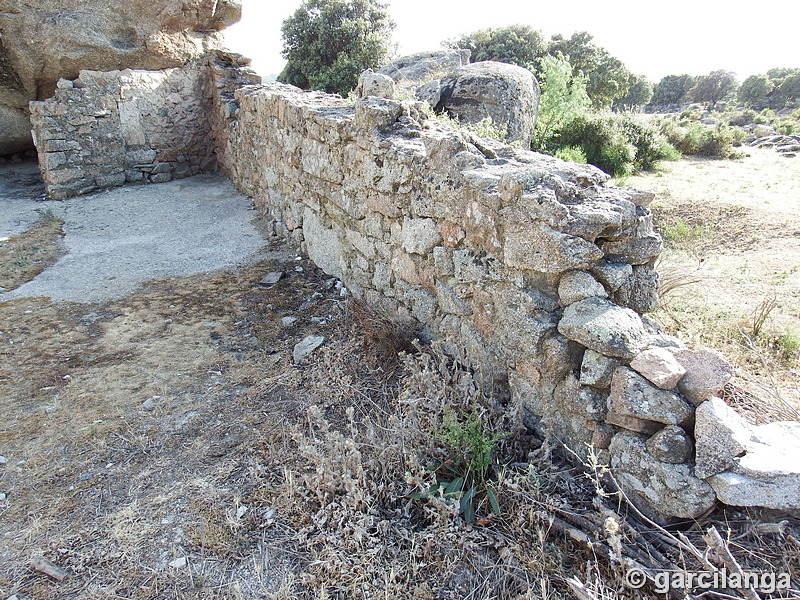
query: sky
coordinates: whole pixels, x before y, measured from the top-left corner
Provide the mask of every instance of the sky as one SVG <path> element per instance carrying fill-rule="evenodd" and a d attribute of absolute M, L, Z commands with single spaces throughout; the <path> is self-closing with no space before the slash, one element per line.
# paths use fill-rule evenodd
<path fill-rule="evenodd" d="M 800 3 L 796 0 L 776 0 L 762 5 L 769 10 L 758 11 L 759 3 L 710 0 L 671 0 L 665 2 L 622 0 L 539 1 L 485 0 L 481 2 L 437 0 L 388 0 L 388 9 L 396 25 L 393 36 L 398 56 L 440 48 L 442 41 L 486 27 L 499 27 L 518 23 L 531 25 L 548 36 L 558 33 L 568 37 L 575 31 L 587 31 L 594 36 L 594 41 L 625 63 L 629 70 L 657 83 L 664 75 L 677 74 L 703 75 L 718 69 L 733 71 L 741 81 L 749 75 L 763 73 L 774 67 L 800 67 L 800 48 L 795 29 L 800 20 Z M 242 21 L 225 31 L 229 48 L 253 59 L 253 67 L 262 75 L 276 74 L 282 70 L 284 62 L 280 55 L 282 22 L 300 6 L 302 0 L 244 0 Z"/>

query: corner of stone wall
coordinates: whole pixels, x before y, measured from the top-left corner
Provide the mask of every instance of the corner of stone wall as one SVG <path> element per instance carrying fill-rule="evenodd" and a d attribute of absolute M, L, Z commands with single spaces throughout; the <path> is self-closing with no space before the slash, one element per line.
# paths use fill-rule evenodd
<path fill-rule="evenodd" d="M 102 72 L 82 71 L 76 81 L 61 80 L 53 98 L 30 104 L 33 135 L 47 192 L 52 198 L 60 199 L 130 183 L 157 183 L 215 170 L 216 164 L 212 150 L 209 120 L 211 95 L 207 88 L 207 59 L 203 58 L 181 67 L 154 71 L 130 70 Z"/>
<path fill-rule="evenodd" d="M 394 310 L 416 320 L 428 335 L 463 348 L 466 359 L 485 380 L 508 387 L 519 421 L 568 446 L 576 456 L 585 458 L 592 452 L 609 465 L 624 493 L 644 511 L 659 520 L 700 517 L 721 498 L 784 508 L 799 502 L 760 494 L 754 501 L 732 493 L 726 482 L 743 476 L 739 462 L 709 459 L 711 443 L 704 415 L 732 374 L 729 364 L 714 351 L 688 349 L 677 339 L 662 335 L 646 313 L 658 307 L 658 275 L 653 265 L 663 246 L 648 208 L 653 194 L 606 186 L 607 176 L 592 166 L 578 165 L 453 131 L 427 119 L 418 104 L 368 96 L 353 103 L 318 92 L 305 92 L 287 85 L 243 85 L 227 68 L 217 71 L 219 159 L 239 189 L 253 197 L 281 235 L 299 244 L 319 267 L 342 280 L 355 295 L 393 306 Z M 767 486 L 768 476 L 751 472 L 752 488 Z"/>

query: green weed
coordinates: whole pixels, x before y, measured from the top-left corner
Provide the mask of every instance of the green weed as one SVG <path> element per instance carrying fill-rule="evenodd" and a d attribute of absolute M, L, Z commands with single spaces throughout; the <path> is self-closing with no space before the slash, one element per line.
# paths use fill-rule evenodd
<path fill-rule="evenodd" d="M 692 226 L 682 219 L 678 219 L 674 224 L 665 227 L 663 234 L 666 240 L 675 245 L 685 245 L 696 241 L 706 234 L 708 230 L 705 226 Z"/>
<path fill-rule="evenodd" d="M 473 410 L 466 418 L 460 419 L 451 411 L 445 412 L 439 430 L 434 433 L 434 437 L 445 446 L 448 458 L 435 470 L 437 482 L 426 490 L 413 493 L 409 496 L 417 500 L 439 495 L 445 498 L 454 498 L 459 500 L 459 512 L 467 523 L 474 523 L 476 519 L 476 509 L 484 499 L 488 500 L 491 511 L 496 515 L 501 515 L 501 510 L 496 491 L 492 487 L 493 482 L 492 473 L 494 463 L 492 455 L 496 444 L 502 437 L 486 431 L 476 410 Z"/>

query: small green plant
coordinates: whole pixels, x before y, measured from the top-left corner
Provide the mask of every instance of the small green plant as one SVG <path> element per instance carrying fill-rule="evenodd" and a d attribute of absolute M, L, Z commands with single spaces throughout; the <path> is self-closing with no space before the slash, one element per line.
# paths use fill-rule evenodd
<path fill-rule="evenodd" d="M 423 499 L 439 495 L 445 498 L 454 498 L 459 500 L 459 512 L 467 523 L 474 523 L 476 519 L 476 509 L 486 498 L 493 513 L 500 516 L 501 510 L 496 491 L 492 487 L 493 453 L 496 443 L 503 438 L 486 431 L 476 410 L 460 420 L 452 411 L 445 412 L 439 431 L 434 433 L 434 437 L 445 446 L 448 457 L 436 470 L 436 482 L 426 490 L 412 493 L 410 497 L 416 499 Z"/>
<path fill-rule="evenodd" d="M 800 334 L 796 333 L 793 329 L 786 329 L 775 341 L 775 347 L 781 359 L 788 364 L 792 364 L 797 361 L 800 350 Z"/>
<path fill-rule="evenodd" d="M 578 146 L 566 146 L 555 152 L 555 157 L 566 161 L 578 163 L 587 163 L 586 153 Z"/>
<path fill-rule="evenodd" d="M 665 227 L 663 234 L 666 240 L 674 245 L 684 245 L 696 241 L 706 233 L 707 229 L 701 225 L 692 226 L 682 219 L 677 219 L 674 224 Z"/>

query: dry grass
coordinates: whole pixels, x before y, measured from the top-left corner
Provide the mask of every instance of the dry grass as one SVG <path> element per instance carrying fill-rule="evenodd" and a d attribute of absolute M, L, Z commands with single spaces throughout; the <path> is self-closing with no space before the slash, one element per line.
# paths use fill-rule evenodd
<path fill-rule="evenodd" d="M 631 178 L 628 184 L 658 193 L 653 205 L 655 221 L 668 247 L 658 262 L 664 308 L 653 315 L 666 330 L 694 346 L 703 345 L 719 349 L 729 357 L 737 368 L 735 385 L 753 396 L 762 396 L 767 403 L 800 409 L 800 246 L 797 233 L 800 228 L 800 214 L 793 199 L 800 193 L 800 162 L 786 159 L 773 152 L 753 150 L 751 156 L 733 161 L 685 160 L 669 164 L 661 172 Z"/>
<path fill-rule="evenodd" d="M 57 260 L 63 253 L 62 230 L 63 220 L 47 211 L 40 211 L 40 219 L 36 226 L 17 236 L 10 238 L 0 238 L 0 289 L 11 290 L 32 279 Z"/>
<path fill-rule="evenodd" d="M 43 300 L 17 301 L 0 306 L 4 372 L 0 408 L 9 417 L 0 428 L 0 451 L 10 462 L 0 469 L 0 489 L 9 496 L 0 506 L 0 596 L 25 598 L 244 599 L 268 598 L 571 599 L 567 577 L 579 578 L 596 598 L 648 597 L 625 588 L 622 577 L 627 559 L 613 558 L 612 547 L 640 562 L 656 552 L 668 562 L 680 564 L 682 549 L 658 541 L 660 532 L 627 516 L 615 497 L 601 490 L 602 467 L 587 471 L 549 460 L 550 450 L 526 434 L 498 400 L 479 386 L 464 361 L 438 347 L 415 344 L 415 353 L 396 357 L 396 367 L 386 370 L 386 338 L 396 337 L 398 349 L 416 335 L 385 312 L 344 301 L 321 274 L 307 263 L 269 290 L 255 284 L 266 273 L 282 266 L 267 262 L 234 272 L 159 282 L 128 299 L 99 306 L 55 305 Z M 493 516 L 485 502 L 478 506 L 479 523 L 470 526 L 460 517 L 456 499 L 411 500 L 409 493 L 430 486 L 433 468 L 449 457 L 436 435 L 447 413 L 463 414 L 477 408 L 487 430 L 503 436 L 494 454 L 502 516 Z M 798 569 L 780 536 L 760 536 L 756 552 L 745 532 L 756 523 L 747 517 L 720 515 L 731 522 L 735 550 L 742 563 Z M 313 331 L 327 340 L 303 367 L 291 364 L 292 345 Z M 60 584 L 28 569 L 28 558 L 41 554 L 71 574 Z M 622 524 L 622 533 L 612 537 L 604 528 L 609 517 Z M 280 323 L 288 313 L 299 318 L 289 327 Z M 686 533 L 697 542 L 701 530 L 695 525 Z"/>

